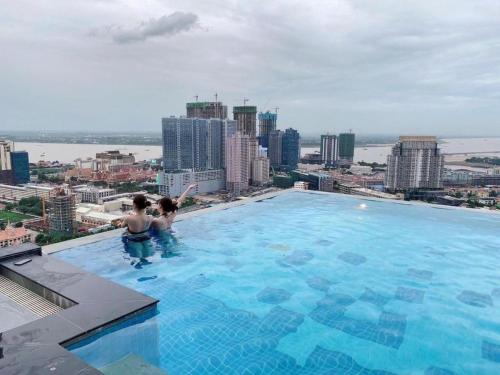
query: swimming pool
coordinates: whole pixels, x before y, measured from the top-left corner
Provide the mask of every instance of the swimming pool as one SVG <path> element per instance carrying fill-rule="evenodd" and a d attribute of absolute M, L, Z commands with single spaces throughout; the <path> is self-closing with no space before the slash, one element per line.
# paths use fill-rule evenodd
<path fill-rule="evenodd" d="M 57 257 L 160 300 L 159 313 L 115 327 L 109 334 L 90 339 L 73 347 L 73 351 L 95 367 L 102 368 L 130 354 L 165 370 L 170 374 L 289 374 L 358 373 L 487 374 L 500 373 L 500 215 L 458 209 L 440 209 L 434 206 L 370 200 L 335 194 L 288 192 L 269 199 L 194 217 L 174 224 L 179 244 L 155 254 L 150 265 L 137 270 L 124 255 L 120 238 L 114 238 L 56 253 Z"/>

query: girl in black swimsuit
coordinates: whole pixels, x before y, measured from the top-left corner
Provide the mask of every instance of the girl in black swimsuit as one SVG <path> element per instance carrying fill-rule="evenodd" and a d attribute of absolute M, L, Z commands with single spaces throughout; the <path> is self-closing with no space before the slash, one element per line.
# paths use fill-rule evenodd
<path fill-rule="evenodd" d="M 150 263 L 146 259 L 152 255 L 154 251 L 149 233 L 150 228 L 153 221 L 152 217 L 146 214 L 146 209 L 151 206 L 151 204 L 144 195 L 140 194 L 134 197 L 133 203 L 134 213 L 126 217 L 122 223 L 122 227 L 127 228 L 123 236 L 123 240 L 125 244 L 125 249 L 132 257 L 140 259 L 135 265 L 139 267 L 144 264 Z"/>

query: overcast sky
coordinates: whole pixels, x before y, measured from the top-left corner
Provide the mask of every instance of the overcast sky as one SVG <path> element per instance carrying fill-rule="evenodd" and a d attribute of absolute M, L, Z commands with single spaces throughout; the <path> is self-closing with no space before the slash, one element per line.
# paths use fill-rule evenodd
<path fill-rule="evenodd" d="M 115 0 L 0 0 L 0 130 L 160 131 L 160 117 L 185 114 L 185 103 L 198 94 L 200 100 L 212 100 L 215 92 L 227 106 L 241 105 L 245 97 L 260 110 L 279 108 L 279 127 L 296 127 L 305 135 L 349 130 L 365 134 L 394 134 L 425 133 L 443 135 L 500 135 L 500 1 L 457 0 L 423 1 L 277 0 L 273 1 L 189 0 L 170 1 L 150 0 L 125 1 Z"/>

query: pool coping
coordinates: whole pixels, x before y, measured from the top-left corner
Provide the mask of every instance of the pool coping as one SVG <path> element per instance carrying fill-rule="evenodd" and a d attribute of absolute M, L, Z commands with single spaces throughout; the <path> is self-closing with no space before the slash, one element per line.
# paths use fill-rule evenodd
<path fill-rule="evenodd" d="M 500 210 L 475 209 L 464 207 L 449 206 L 419 201 L 408 201 L 349 194 L 334 192 L 328 192 L 291 188 L 271 192 L 256 196 L 246 198 L 231 202 L 218 204 L 207 208 L 178 214 L 174 222 L 177 222 L 209 213 L 227 209 L 243 205 L 254 202 L 272 198 L 291 191 L 309 194 L 334 195 L 349 197 L 361 200 L 383 202 L 409 206 L 430 207 L 445 210 L 457 210 L 467 212 L 496 215 L 500 215 Z M 43 246 L 42 250 L 44 254 L 49 254 L 92 243 L 107 239 L 114 238 L 122 234 L 124 229 L 117 229 L 100 233 L 76 239 L 66 241 L 50 245 Z"/>
<path fill-rule="evenodd" d="M 77 303 L 73 306 L 56 313 L 3 332 L 0 337 L 0 371 L 3 375 L 33 373 L 52 373 L 92 375 L 101 373 L 64 348 L 70 345 L 103 330 L 112 325 L 156 308 L 158 300 L 78 268 L 56 258 L 42 254 L 41 247 L 31 244 L 25 244 L 17 247 L 7 248 L 5 254 L 0 252 L 0 269 L 16 275 L 16 281 L 39 284 L 44 288 Z M 32 260 L 20 267 L 14 264 L 18 261 L 27 258 Z"/>

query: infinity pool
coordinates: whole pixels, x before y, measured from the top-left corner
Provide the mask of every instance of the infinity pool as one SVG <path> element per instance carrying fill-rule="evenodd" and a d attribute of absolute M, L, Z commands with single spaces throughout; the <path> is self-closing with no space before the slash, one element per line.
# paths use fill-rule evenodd
<path fill-rule="evenodd" d="M 174 224 L 178 244 L 157 245 L 158 251 L 142 269 L 135 269 L 124 254 L 120 237 L 56 253 L 57 257 L 160 300 L 158 314 L 133 320 L 73 347 L 74 352 L 95 367 L 107 370 L 114 363 L 130 356 L 163 369 L 171 375 L 202 374 L 418 374 L 500 374 L 500 215 L 422 205 L 359 199 L 343 195 L 288 192 L 273 198 L 198 216 Z"/>

